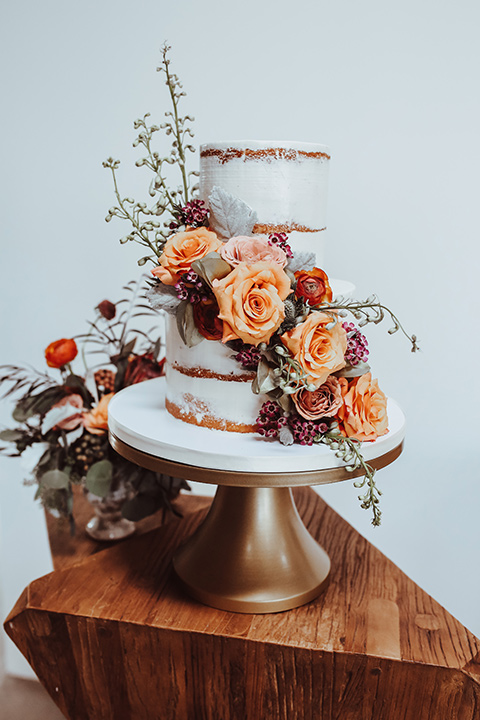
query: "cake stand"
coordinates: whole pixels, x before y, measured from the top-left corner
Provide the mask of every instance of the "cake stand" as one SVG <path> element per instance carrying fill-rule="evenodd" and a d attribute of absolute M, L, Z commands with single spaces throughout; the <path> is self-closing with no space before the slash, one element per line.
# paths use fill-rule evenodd
<path fill-rule="evenodd" d="M 268 613 L 291 609 L 313 600 L 328 581 L 330 558 L 307 531 L 296 509 L 291 488 L 337 482 L 361 475 L 361 471 L 347 472 L 340 461 L 330 449 L 322 445 L 285 447 L 276 441 L 269 441 L 258 435 L 221 432 L 187 424 L 170 416 L 165 409 L 165 378 L 157 378 L 127 388 L 116 394 L 109 404 L 109 435 L 112 446 L 123 457 L 147 469 L 190 480 L 219 485 L 214 500 L 205 521 L 175 556 L 173 563 L 176 574 L 189 593 L 203 603 L 224 610 L 249 613 Z M 365 459 L 378 470 L 392 462 L 401 454 L 405 427 L 404 415 L 396 403 L 388 400 L 389 432 L 373 443 L 365 443 L 361 449 Z"/>

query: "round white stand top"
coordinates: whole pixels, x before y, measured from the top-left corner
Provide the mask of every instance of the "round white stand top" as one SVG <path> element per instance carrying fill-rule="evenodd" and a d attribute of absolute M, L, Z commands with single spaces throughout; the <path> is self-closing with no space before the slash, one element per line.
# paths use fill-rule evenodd
<path fill-rule="evenodd" d="M 288 484 L 315 484 L 311 481 L 302 483 L 300 474 L 343 468 L 343 464 L 326 445 L 303 446 L 298 444 L 284 446 L 276 440 L 265 439 L 261 435 L 226 432 L 204 428 L 185 423 L 169 415 L 165 409 L 165 378 L 161 377 L 128 387 L 115 395 L 109 405 L 109 430 L 111 438 L 147 456 L 195 467 L 236 473 L 299 474 L 298 482 Z M 396 450 L 401 446 L 405 433 L 405 417 L 398 404 L 388 399 L 389 432 L 374 442 L 363 443 L 361 451 L 366 461 L 372 461 Z M 340 479 L 353 476 L 343 472 Z M 314 482 L 333 481 L 319 479 Z M 219 479 L 213 479 L 209 481 L 217 483 Z"/>

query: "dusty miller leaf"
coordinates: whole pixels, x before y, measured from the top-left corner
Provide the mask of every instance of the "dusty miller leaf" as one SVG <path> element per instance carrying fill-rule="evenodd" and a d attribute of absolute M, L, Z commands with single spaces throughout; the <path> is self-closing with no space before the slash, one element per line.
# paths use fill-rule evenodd
<path fill-rule="evenodd" d="M 315 253 L 311 252 L 295 252 L 293 258 L 290 259 L 286 268 L 293 273 L 303 270 L 312 270 L 315 266 L 316 261 L 316 257 Z"/>
<path fill-rule="evenodd" d="M 174 286 L 169 286 L 159 283 L 158 283 L 147 291 L 145 294 L 152 308 L 157 311 L 163 310 L 170 314 L 175 315 L 179 306 L 181 301 L 178 297 Z"/>
<path fill-rule="evenodd" d="M 245 202 L 229 193 L 218 186 L 214 186 L 208 200 L 210 215 L 209 221 L 210 225 L 219 237 L 225 240 L 235 236 L 244 235 L 250 235 L 258 219 L 257 213 L 248 206 Z"/>

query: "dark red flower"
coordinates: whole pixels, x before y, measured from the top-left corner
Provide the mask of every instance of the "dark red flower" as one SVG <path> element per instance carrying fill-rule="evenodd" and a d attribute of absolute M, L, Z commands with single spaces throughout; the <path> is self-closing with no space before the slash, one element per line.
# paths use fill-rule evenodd
<path fill-rule="evenodd" d="M 115 317 L 116 313 L 116 305 L 108 300 L 104 300 L 97 305 L 97 309 L 104 318 L 110 321 Z"/>
<path fill-rule="evenodd" d="M 216 301 L 200 302 L 192 305 L 195 324 L 200 333 L 208 340 L 221 340 L 223 336 L 223 321 L 218 317 L 219 309 L 218 305 Z"/>
<path fill-rule="evenodd" d="M 329 282 L 327 274 L 321 269 L 316 267 L 309 271 L 299 271 L 294 274 L 297 281 L 295 293 L 297 297 L 302 297 L 309 302 L 310 306 L 318 305 L 323 302 L 331 302 L 333 295 Z"/>
<path fill-rule="evenodd" d="M 128 386 L 151 379 L 162 376 L 164 373 L 164 368 L 165 358 L 159 361 L 155 360 L 152 353 L 148 353 L 138 356 L 134 356 L 129 362 L 128 366 L 125 373 L 124 386 Z"/>

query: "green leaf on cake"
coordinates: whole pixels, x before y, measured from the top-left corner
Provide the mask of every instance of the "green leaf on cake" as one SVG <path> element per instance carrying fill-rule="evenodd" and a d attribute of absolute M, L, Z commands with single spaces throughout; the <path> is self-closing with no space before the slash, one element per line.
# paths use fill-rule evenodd
<path fill-rule="evenodd" d="M 278 384 L 276 381 L 277 379 L 273 372 L 275 368 L 273 367 L 262 357 L 258 365 L 257 374 L 252 384 L 252 391 L 256 394 L 263 394 L 268 393 L 276 389 Z"/>
<path fill-rule="evenodd" d="M 334 374 L 339 377 L 352 378 L 359 377 L 369 372 L 371 370 L 369 363 L 360 362 L 354 366 L 348 365 L 344 368 Z"/>
<path fill-rule="evenodd" d="M 103 498 L 107 495 L 110 489 L 112 481 L 113 469 L 112 463 L 107 460 L 102 460 L 93 464 L 90 468 L 86 476 L 85 485 L 88 491 L 97 496 Z"/>
<path fill-rule="evenodd" d="M 242 235 L 251 235 L 254 227 L 258 220 L 257 213 L 248 206 L 245 202 L 229 193 L 218 186 L 214 186 L 208 200 L 210 212 L 209 222 L 210 226 L 221 239 L 227 240 L 232 237 Z"/>
<path fill-rule="evenodd" d="M 198 330 L 195 324 L 192 304 L 187 300 L 181 302 L 178 308 L 176 318 L 178 331 L 181 338 L 187 347 L 191 348 L 202 342 L 204 338 Z"/>
<path fill-rule="evenodd" d="M 232 271 L 232 267 L 216 252 L 211 252 L 203 258 L 192 263 L 192 270 L 195 272 L 211 287 L 214 279 L 220 280 L 228 275 Z"/>

